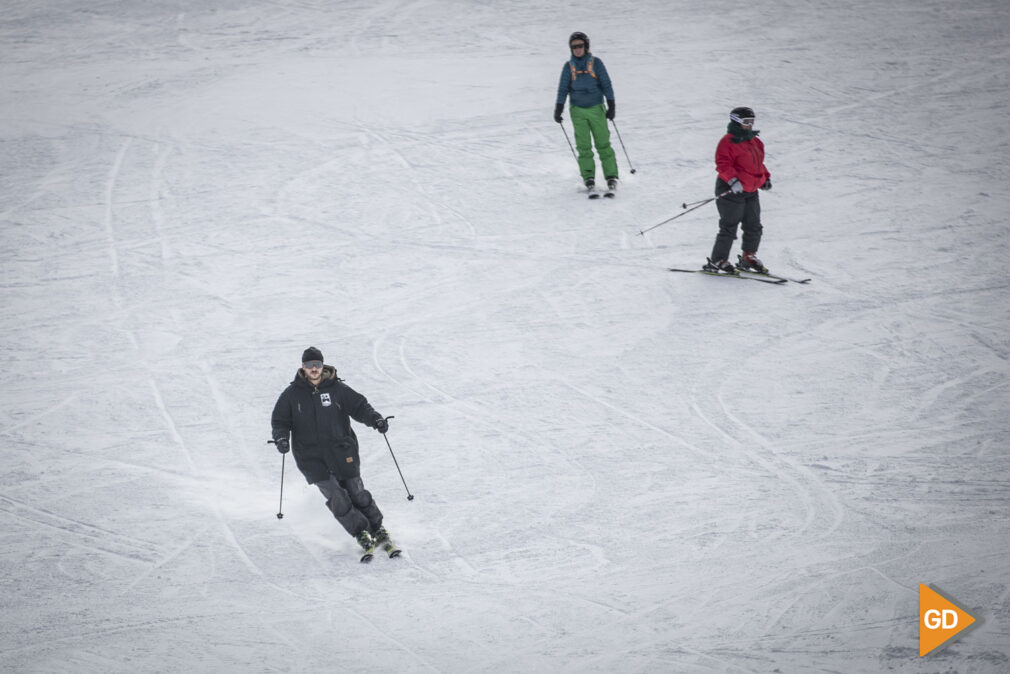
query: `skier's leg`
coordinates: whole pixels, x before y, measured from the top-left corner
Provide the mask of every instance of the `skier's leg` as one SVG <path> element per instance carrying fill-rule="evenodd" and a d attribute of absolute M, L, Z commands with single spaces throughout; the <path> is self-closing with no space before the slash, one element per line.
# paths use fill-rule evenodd
<path fill-rule="evenodd" d="M 335 477 L 331 475 L 327 480 L 314 483 L 321 492 L 327 499 L 326 503 L 331 512 L 344 529 L 353 536 L 368 528 L 369 522 L 365 515 L 354 507 L 350 494 L 343 488 Z"/>
<path fill-rule="evenodd" d="M 593 112 L 590 116 L 590 126 L 605 178 L 619 178 L 615 151 L 611 144 L 609 128 L 604 104 L 588 109 Z"/>
<path fill-rule="evenodd" d="M 716 237 L 711 256 L 712 261 L 728 260 L 734 240 L 736 239 L 738 226 L 744 215 L 745 206 L 743 196 L 735 194 L 730 194 L 716 200 L 716 205 L 720 216 L 719 223 L 719 231 Z M 728 185 L 720 179 L 717 179 L 716 193 L 719 194 L 728 189 Z"/>
<path fill-rule="evenodd" d="M 760 245 L 763 229 L 761 222 L 761 212 L 759 195 L 756 191 L 745 199 L 744 210 L 742 217 L 742 251 L 748 253 L 756 253 Z"/>
<path fill-rule="evenodd" d="M 575 139 L 576 148 L 578 152 L 578 164 L 581 176 L 583 180 L 595 178 L 595 160 L 592 147 L 592 137 L 589 118 L 590 109 L 571 106 L 570 113 Z"/>
<path fill-rule="evenodd" d="M 370 491 L 366 490 L 361 477 L 356 477 L 339 482 L 343 487 L 349 496 L 351 501 L 355 508 L 367 518 L 369 525 L 369 530 L 373 532 L 378 530 L 382 525 L 383 515 L 375 503 Z"/>

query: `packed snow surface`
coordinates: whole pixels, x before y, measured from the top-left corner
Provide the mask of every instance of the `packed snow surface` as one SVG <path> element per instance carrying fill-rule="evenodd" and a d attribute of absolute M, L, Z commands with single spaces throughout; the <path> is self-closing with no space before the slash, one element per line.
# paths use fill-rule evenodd
<path fill-rule="evenodd" d="M 1003 0 L 852 0 L 559 2 L 174 0 L 12 0 L 0 16 L 0 325 L 3 469 L 0 473 L 0 672 L 1005 672 L 1010 670 L 1010 279 L 1010 135 L 1010 5 Z M 405 556 L 359 565 L 355 546 L 287 458 L 280 520 L 281 456 L 268 444 L 270 410 L 310 344 L 319 347 L 343 378 L 392 420 L 388 438 L 412 494 L 408 495 L 381 435 L 359 426 L 364 476 Z M 759 255 L 773 271 L 812 282 L 779 286 L 667 272 L 666 267 L 699 267 L 711 250 L 718 214 L 711 204 L 642 235 L 638 233 L 713 193 L 713 151 L 735 105 L 755 107 L 775 189 L 761 195 L 765 234 Z M 552 114 L 569 33 L 584 30 L 615 82 L 622 184 L 616 200 L 586 200 L 570 149 Z M 927 658 L 918 656 L 918 584 L 934 585 L 981 622 Z"/>

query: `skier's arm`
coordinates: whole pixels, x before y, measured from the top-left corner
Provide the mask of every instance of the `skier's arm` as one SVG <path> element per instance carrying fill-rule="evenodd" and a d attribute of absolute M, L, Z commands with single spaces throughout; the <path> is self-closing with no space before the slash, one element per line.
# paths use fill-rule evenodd
<path fill-rule="evenodd" d="M 616 101 L 611 79 L 604 64 L 599 58 L 595 58 L 594 69 L 605 98 L 609 102 Z"/>
<path fill-rule="evenodd" d="M 271 417 L 272 435 L 274 440 L 282 438 L 287 439 L 293 427 L 292 422 L 290 405 L 288 399 L 288 393 L 289 389 L 286 389 L 279 397 L 276 403 Z"/>
<path fill-rule="evenodd" d="M 381 430 L 380 426 L 384 424 L 388 426 L 381 415 L 372 407 L 364 396 L 347 386 L 343 386 L 343 397 L 342 407 L 352 419 L 369 427 Z"/>
<path fill-rule="evenodd" d="M 571 69 L 568 63 L 566 62 L 563 67 L 560 77 L 556 101 L 556 105 L 564 105 L 565 102 L 568 96 L 571 84 Z"/>
<path fill-rule="evenodd" d="M 730 148 L 730 141 L 728 137 L 724 136 L 717 145 L 715 156 L 716 169 L 719 177 L 727 183 L 737 177 L 737 173 L 734 160 Z"/>

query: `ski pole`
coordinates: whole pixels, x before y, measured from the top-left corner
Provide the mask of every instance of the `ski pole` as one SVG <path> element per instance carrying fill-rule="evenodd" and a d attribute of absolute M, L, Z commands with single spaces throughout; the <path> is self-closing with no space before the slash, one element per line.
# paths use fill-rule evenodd
<path fill-rule="evenodd" d="M 616 132 L 625 155 L 629 165 L 631 174 L 635 174 L 636 170 L 633 166 L 622 139 L 618 128 L 615 120 L 610 120 L 613 125 Z"/>
<path fill-rule="evenodd" d="M 284 460 L 288 458 L 288 455 L 282 453 L 281 458 L 281 499 L 277 506 L 277 519 L 284 519 Z M 267 445 L 277 445 L 277 440 L 268 440 Z"/>
<path fill-rule="evenodd" d="M 676 215 L 653 226 L 639 232 L 639 235 L 643 235 L 647 232 L 659 227 L 660 226 L 678 218 L 709 203 L 727 195 L 733 191 L 730 189 L 714 197 L 701 202 L 691 208 Z"/>
<path fill-rule="evenodd" d="M 578 163 L 578 158 L 576 154 L 575 150 L 568 135 L 567 131 L 564 126 L 563 122 L 561 122 L 560 126 L 569 145 L 574 158 Z"/>
<path fill-rule="evenodd" d="M 404 485 L 407 495 L 407 500 L 413 501 L 414 495 L 410 493 L 410 491 L 406 484 L 406 483 L 388 439 L 388 438 L 384 432 L 382 435 L 386 443 L 398 472 Z M 384 417 L 387 421 L 394 418 L 394 416 Z"/>
<path fill-rule="evenodd" d="M 284 475 L 284 471 L 285 465 L 286 455 L 282 454 L 282 464 L 281 481 L 280 492 L 279 507 L 277 515 L 277 519 L 283 519 L 283 513 L 282 509 L 283 497 Z"/>
<path fill-rule="evenodd" d="M 285 464 L 286 454 L 282 454 L 282 468 L 281 475 L 280 494 L 279 507 L 277 515 L 277 519 L 283 519 L 282 505 L 283 501 L 284 472 Z M 267 442 L 267 444 L 277 444 L 272 440 Z"/>

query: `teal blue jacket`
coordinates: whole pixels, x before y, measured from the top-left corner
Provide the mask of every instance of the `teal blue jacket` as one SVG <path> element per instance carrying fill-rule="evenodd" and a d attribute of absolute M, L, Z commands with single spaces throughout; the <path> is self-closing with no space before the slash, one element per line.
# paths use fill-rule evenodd
<path fill-rule="evenodd" d="M 614 100 L 614 93 L 610 77 L 602 60 L 589 53 L 578 59 L 573 56 L 563 66 L 558 87 L 557 104 L 564 104 L 566 98 L 570 96 L 570 106 L 588 108 L 601 104 L 605 100 Z M 592 59 L 592 71 L 596 78 L 588 72 L 588 62 Z M 572 79 L 572 65 L 577 72 L 576 77 Z"/>

